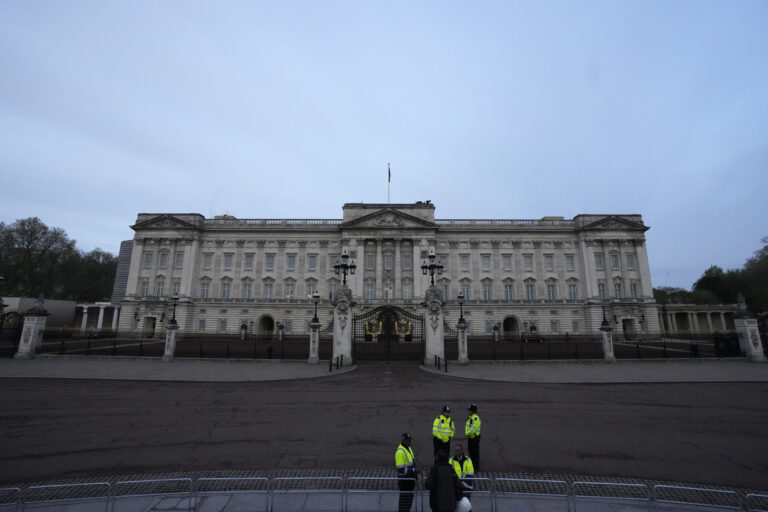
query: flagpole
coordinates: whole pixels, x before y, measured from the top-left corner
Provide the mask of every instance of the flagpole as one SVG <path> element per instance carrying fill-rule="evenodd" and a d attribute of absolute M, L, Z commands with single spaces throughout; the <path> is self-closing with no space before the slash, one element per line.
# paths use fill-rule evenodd
<path fill-rule="evenodd" d="M 390 165 L 388 162 L 388 191 L 387 204 L 391 203 L 390 202 L 390 190 L 391 174 Z"/>

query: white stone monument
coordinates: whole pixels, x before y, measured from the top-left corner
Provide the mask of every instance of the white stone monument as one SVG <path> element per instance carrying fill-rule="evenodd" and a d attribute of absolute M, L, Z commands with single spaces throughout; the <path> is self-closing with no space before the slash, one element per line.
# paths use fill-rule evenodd
<path fill-rule="evenodd" d="M 608 363 L 615 363 L 616 359 L 614 354 L 614 350 L 612 338 L 612 328 L 608 322 L 604 320 L 600 328 L 601 333 L 602 337 L 602 346 L 604 358 L 604 361 Z"/>
<path fill-rule="evenodd" d="M 348 361 L 352 362 L 352 308 L 355 304 L 352 300 L 352 290 L 345 286 L 343 286 L 337 289 L 337 298 L 334 304 L 333 331 L 333 347 L 332 358 L 335 359 L 341 356 Z"/>
<path fill-rule="evenodd" d="M 163 355 L 162 360 L 168 362 L 173 361 L 175 353 L 176 339 L 178 329 L 178 325 L 174 318 L 169 323 L 166 331 L 165 350 Z"/>
<path fill-rule="evenodd" d="M 423 304 L 425 308 L 425 359 L 424 364 L 428 366 L 434 363 L 435 356 L 439 357 L 441 360 L 445 360 L 444 338 L 444 328 L 443 299 L 441 291 L 437 286 L 430 286 L 425 293 L 425 300 Z"/>
<path fill-rule="evenodd" d="M 309 353 L 308 364 L 318 364 L 319 362 L 320 323 L 321 322 L 314 322 L 314 321 L 310 323 L 310 336 Z"/>
<path fill-rule="evenodd" d="M 467 325 L 462 316 L 459 321 L 457 325 L 458 353 L 458 364 L 469 364 L 467 342 L 467 336 L 466 329 Z"/>
<path fill-rule="evenodd" d="M 34 358 L 36 349 L 42 345 L 42 340 L 48 312 L 42 307 L 43 301 L 39 299 L 36 306 L 24 313 L 24 323 L 20 340 L 17 352 L 13 357 L 19 359 L 27 359 Z"/>
<path fill-rule="evenodd" d="M 738 335 L 741 352 L 746 356 L 748 361 L 759 362 L 765 362 L 766 358 L 763 349 L 756 319 L 747 309 L 743 294 L 739 293 L 737 297 L 738 310 L 734 315 L 734 324 Z"/>

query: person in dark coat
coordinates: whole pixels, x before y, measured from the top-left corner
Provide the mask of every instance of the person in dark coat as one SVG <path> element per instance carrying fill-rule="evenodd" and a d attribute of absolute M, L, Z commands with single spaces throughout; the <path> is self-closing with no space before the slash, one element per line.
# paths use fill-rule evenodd
<path fill-rule="evenodd" d="M 439 450 L 435 464 L 431 469 L 425 483 L 426 488 L 430 491 L 430 507 L 433 512 L 453 512 L 456 508 L 456 504 L 462 497 L 462 490 L 454 470 L 450 465 L 448 461 L 448 453 L 443 450 Z"/>

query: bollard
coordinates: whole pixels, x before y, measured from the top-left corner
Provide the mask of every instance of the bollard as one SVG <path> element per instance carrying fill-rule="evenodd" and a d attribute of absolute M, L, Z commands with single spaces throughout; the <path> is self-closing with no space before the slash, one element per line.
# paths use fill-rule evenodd
<path fill-rule="evenodd" d="M 227 345 L 226 358 L 229 359 L 230 357 L 230 340 L 228 336 L 226 340 Z"/>
<path fill-rule="evenodd" d="M 341 354 L 340 357 L 341 363 L 342 368 L 343 366 L 343 360 L 344 354 Z"/>
<path fill-rule="evenodd" d="M 329 360 L 329 372 L 332 372 L 333 368 L 333 360 L 332 356 Z"/>
<path fill-rule="evenodd" d="M 338 355 L 336 358 L 336 369 L 338 370 L 340 367 L 340 358 Z"/>
<path fill-rule="evenodd" d="M 64 338 L 62 338 L 60 350 L 60 355 L 63 355 L 65 352 L 65 342 Z"/>
<path fill-rule="evenodd" d="M 436 355 L 434 355 L 434 367 L 437 367 L 438 365 L 437 360 L 438 362 L 438 356 Z"/>
<path fill-rule="evenodd" d="M 200 358 L 203 358 L 203 339 L 201 336 L 200 340 L 199 355 Z"/>
<path fill-rule="evenodd" d="M 444 362 L 444 370 L 447 374 L 448 370 L 448 362 L 447 357 Z"/>

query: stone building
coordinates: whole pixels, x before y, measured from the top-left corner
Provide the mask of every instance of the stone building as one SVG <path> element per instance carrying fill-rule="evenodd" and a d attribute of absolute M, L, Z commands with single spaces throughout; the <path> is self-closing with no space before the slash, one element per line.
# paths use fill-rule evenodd
<path fill-rule="evenodd" d="M 120 329 L 160 329 L 169 320 L 173 310 L 171 296 L 178 295 L 176 317 L 182 330 L 215 332 L 236 331 L 244 325 L 250 330 L 271 331 L 280 323 L 286 333 L 304 333 L 313 314 L 312 293 L 322 296 L 318 315 L 324 330 L 332 320 L 332 301 L 343 280 L 333 270 L 344 250 L 357 265 L 355 274 L 348 276 L 357 314 L 383 304 L 393 304 L 418 313 L 430 280 L 420 269 L 432 250 L 445 270 L 435 280 L 445 298 L 446 323 L 453 326 L 459 317 L 457 294 L 465 295 L 464 314 L 473 333 L 491 332 L 495 326 L 508 335 L 534 330 L 540 333 L 583 333 L 597 331 L 604 316 L 619 330 L 659 332 L 659 317 L 653 295 L 644 233 L 647 229 L 640 215 L 578 215 L 572 219 L 551 216 L 536 220 L 435 219 L 435 205 L 420 201 L 413 204 L 345 203 L 342 219 L 241 219 L 222 215 L 208 220 L 199 214 L 140 214 L 132 227 L 135 233 L 119 323 Z"/>

